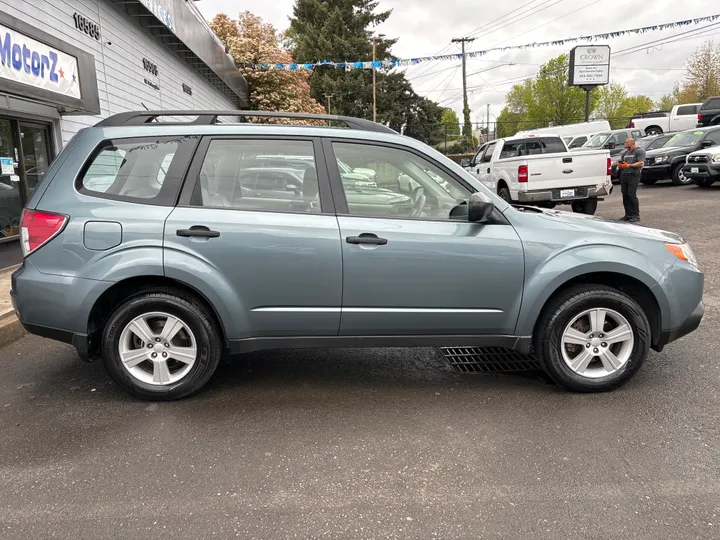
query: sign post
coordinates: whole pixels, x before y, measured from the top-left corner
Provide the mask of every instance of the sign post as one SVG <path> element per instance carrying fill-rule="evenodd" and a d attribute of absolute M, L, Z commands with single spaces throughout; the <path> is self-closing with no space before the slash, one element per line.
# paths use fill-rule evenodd
<path fill-rule="evenodd" d="M 606 45 L 597 45 L 595 46 L 577 46 L 572 49 L 570 53 L 569 82 L 569 86 L 575 86 L 580 87 L 585 90 L 586 94 L 585 115 L 585 122 L 589 122 L 590 108 L 590 92 L 598 86 L 609 84 L 610 51 L 610 47 Z"/>

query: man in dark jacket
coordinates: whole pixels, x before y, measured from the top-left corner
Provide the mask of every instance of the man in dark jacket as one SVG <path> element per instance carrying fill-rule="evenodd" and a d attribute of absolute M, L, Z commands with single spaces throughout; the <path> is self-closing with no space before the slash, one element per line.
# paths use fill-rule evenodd
<path fill-rule="evenodd" d="M 640 221 L 639 203 L 637 196 L 637 191 L 641 176 L 641 171 L 645 161 L 646 154 L 645 150 L 637 146 L 633 138 L 628 138 L 625 142 L 625 146 L 626 150 L 621 154 L 618 164 L 620 171 L 621 189 L 625 214 L 620 220 L 628 222 L 636 223 Z"/>

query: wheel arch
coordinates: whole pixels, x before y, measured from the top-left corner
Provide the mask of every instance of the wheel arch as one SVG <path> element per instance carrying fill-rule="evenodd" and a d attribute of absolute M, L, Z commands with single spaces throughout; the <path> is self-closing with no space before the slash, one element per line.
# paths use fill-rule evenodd
<path fill-rule="evenodd" d="M 654 130 L 659 134 L 665 133 L 664 132 L 664 130 L 659 126 L 655 125 L 651 125 L 646 128 L 645 128 L 644 132 L 647 136 L 648 135 L 650 131 Z"/>
<path fill-rule="evenodd" d="M 116 282 L 99 296 L 89 312 L 87 324 L 89 338 L 89 352 L 91 356 L 98 351 L 100 344 L 100 336 L 107 320 L 118 305 L 128 298 L 151 291 L 171 291 L 179 293 L 186 297 L 190 297 L 204 306 L 212 316 L 217 327 L 221 334 L 224 346 L 228 347 L 228 335 L 222 319 L 215 306 L 203 293 L 190 285 L 177 279 L 161 276 L 149 275 L 151 276 L 135 276 Z"/>

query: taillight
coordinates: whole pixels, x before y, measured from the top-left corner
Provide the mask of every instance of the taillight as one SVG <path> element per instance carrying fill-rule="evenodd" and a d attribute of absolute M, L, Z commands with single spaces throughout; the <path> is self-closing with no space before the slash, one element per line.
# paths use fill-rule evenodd
<path fill-rule="evenodd" d="M 698 123 L 702 123 L 702 114 L 700 113 L 698 113 L 697 118 Z"/>
<path fill-rule="evenodd" d="M 520 165 L 518 168 L 518 182 L 528 182 L 528 176 L 529 178 L 528 170 L 528 166 L 526 165 Z"/>
<path fill-rule="evenodd" d="M 607 158 L 607 167 L 606 174 L 608 175 L 612 175 L 612 160 L 611 158 Z"/>
<path fill-rule="evenodd" d="M 59 214 L 25 209 L 22 213 L 20 238 L 23 255 L 25 258 L 30 254 L 49 241 L 61 232 L 68 220 L 67 216 Z"/>
<path fill-rule="evenodd" d="M 635 124 L 634 121 L 631 121 L 630 126 L 630 128 L 635 128 Z"/>

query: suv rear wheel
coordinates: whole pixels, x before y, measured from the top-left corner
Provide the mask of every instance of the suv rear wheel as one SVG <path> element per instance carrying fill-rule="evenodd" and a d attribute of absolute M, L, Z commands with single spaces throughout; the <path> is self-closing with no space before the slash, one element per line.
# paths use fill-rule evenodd
<path fill-rule="evenodd" d="M 116 309 L 106 324 L 103 334 L 102 356 L 105 367 L 114 381 L 127 392 L 142 398 L 152 400 L 173 400 L 188 396 L 199 390 L 210 378 L 217 367 L 222 356 L 222 339 L 210 314 L 198 301 L 186 299 L 174 292 L 145 292 L 129 299 Z"/>
<path fill-rule="evenodd" d="M 649 351 L 651 336 L 649 322 L 641 307 L 629 296 L 615 289 L 600 285 L 581 285 L 564 290 L 546 306 L 536 328 L 533 346 L 538 359 L 551 377 L 559 384 L 572 391 L 585 392 L 609 391 L 622 385 L 634 375 L 643 363 Z"/>

